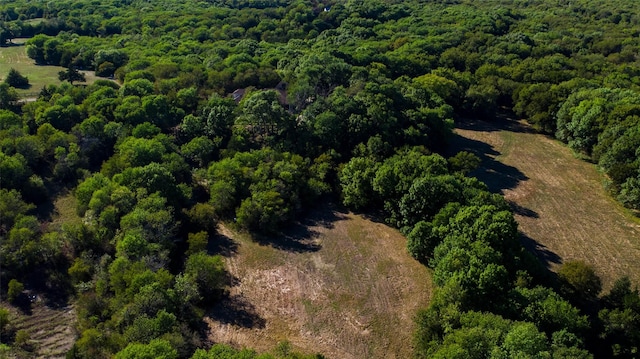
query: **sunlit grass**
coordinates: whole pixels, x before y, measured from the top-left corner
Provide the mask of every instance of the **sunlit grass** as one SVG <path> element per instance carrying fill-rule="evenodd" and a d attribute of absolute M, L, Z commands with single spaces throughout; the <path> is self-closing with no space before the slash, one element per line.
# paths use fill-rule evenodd
<path fill-rule="evenodd" d="M 58 73 L 66 69 L 64 67 L 44 65 L 36 65 L 34 61 L 27 56 L 24 44 L 27 39 L 13 39 L 13 46 L 4 47 L 0 47 L 0 81 L 4 80 L 12 67 L 28 78 L 31 86 L 27 89 L 19 89 L 17 90 L 21 98 L 36 97 L 43 87 L 52 84 L 59 84 Z M 93 83 L 97 78 L 93 72 L 84 72 L 86 77 L 87 84 Z"/>

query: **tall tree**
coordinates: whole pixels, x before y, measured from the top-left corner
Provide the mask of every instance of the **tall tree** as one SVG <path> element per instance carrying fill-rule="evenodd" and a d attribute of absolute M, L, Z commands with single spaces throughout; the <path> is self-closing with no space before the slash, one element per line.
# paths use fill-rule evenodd
<path fill-rule="evenodd" d="M 10 86 L 17 88 L 26 88 L 30 87 L 28 78 L 24 76 L 18 71 L 13 68 L 11 68 L 4 81 L 6 83 Z"/>
<path fill-rule="evenodd" d="M 60 81 L 67 81 L 72 84 L 74 83 L 72 82 L 85 82 L 86 80 L 85 75 L 73 67 L 69 67 L 66 71 L 61 71 L 58 73 L 58 77 Z"/>

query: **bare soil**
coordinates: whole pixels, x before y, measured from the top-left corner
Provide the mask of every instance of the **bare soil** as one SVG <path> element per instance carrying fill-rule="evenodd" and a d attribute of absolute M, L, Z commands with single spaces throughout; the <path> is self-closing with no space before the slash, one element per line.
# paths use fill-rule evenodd
<path fill-rule="evenodd" d="M 522 235 L 523 244 L 554 272 L 564 261 L 583 260 L 594 266 L 606 289 L 610 288 L 614 281 L 622 275 L 628 275 L 636 285 L 640 284 L 640 268 L 637 264 L 640 257 L 640 223 L 636 217 L 617 203 L 605 190 L 603 185 L 605 178 L 594 165 L 577 158 L 570 149 L 558 141 L 535 132 L 523 121 L 517 121 L 506 117 L 489 122 L 477 120 L 463 120 L 455 131 L 454 149 L 474 152 L 483 160 L 481 168 L 472 173 L 487 183 L 491 190 L 502 194 L 512 204 Z"/>
<path fill-rule="evenodd" d="M 20 330 L 24 330 L 29 333 L 30 339 L 28 342 L 29 350 L 23 350 L 14 348 L 12 355 L 18 358 L 43 358 L 52 359 L 65 358 L 66 353 L 71 349 L 76 337 L 73 326 L 76 321 L 76 314 L 74 308 L 70 306 L 59 308 L 53 308 L 45 304 L 45 300 L 37 296 L 26 312 L 13 307 L 6 306 L 10 311 L 10 324 L 16 331 Z"/>
<path fill-rule="evenodd" d="M 321 353 L 328 358 L 409 358 L 412 351 L 413 317 L 418 309 L 426 307 L 431 296 L 431 280 L 428 270 L 409 256 L 405 248 L 405 239 L 397 230 L 355 214 L 338 210 L 333 206 L 325 206 L 304 223 L 297 224 L 281 237 L 252 240 L 225 227 L 219 229 L 223 235 L 216 239 L 232 249 L 224 252 L 233 283 L 228 296 L 209 312 L 205 320 L 209 327 L 211 341 L 264 351 L 272 350 L 280 341 L 288 340 L 296 350 L 308 353 Z"/>

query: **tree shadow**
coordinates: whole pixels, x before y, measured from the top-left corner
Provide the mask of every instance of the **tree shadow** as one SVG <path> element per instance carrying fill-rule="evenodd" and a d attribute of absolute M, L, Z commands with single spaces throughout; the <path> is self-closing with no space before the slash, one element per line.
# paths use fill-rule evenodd
<path fill-rule="evenodd" d="M 525 217 L 534 218 L 539 218 L 539 214 L 535 211 L 528 208 L 522 206 L 513 201 L 508 201 L 509 204 L 511 208 L 514 213 Z"/>
<path fill-rule="evenodd" d="M 528 180 L 527 176 L 515 167 L 505 164 L 495 159 L 501 153 L 497 151 L 492 146 L 484 142 L 464 137 L 456 133 L 452 138 L 450 147 L 453 152 L 466 151 L 474 154 L 480 158 L 481 162 L 477 169 L 472 171 L 467 175 L 475 177 L 486 184 L 491 192 L 496 193 L 501 193 L 505 190 L 515 188 L 520 182 Z"/>
<path fill-rule="evenodd" d="M 247 300 L 247 298 L 242 295 L 230 295 L 226 294 L 208 313 L 209 317 L 221 323 L 249 329 L 263 329 L 266 325 L 266 320 L 258 314 L 254 305 Z"/>
<path fill-rule="evenodd" d="M 520 233 L 520 240 L 523 246 L 531 253 L 548 269 L 550 269 L 552 264 L 558 264 L 562 263 L 562 258 L 555 253 L 550 250 L 544 245 L 540 243 L 523 233 Z"/>
<path fill-rule="evenodd" d="M 312 252 L 316 252 L 321 249 L 321 245 L 318 241 L 318 237 L 320 233 L 316 228 L 321 227 L 321 228 L 330 229 L 334 227 L 335 222 L 349 218 L 344 213 L 331 204 L 327 204 L 313 210 L 303 220 L 289 224 L 284 230 L 277 234 L 273 235 L 255 235 L 255 241 L 262 245 L 267 245 L 280 250 L 297 253 Z"/>
<path fill-rule="evenodd" d="M 56 309 L 60 309 L 69 306 L 69 302 L 71 297 L 70 289 L 62 288 L 58 290 L 54 289 L 47 291 L 46 295 L 43 295 L 43 300 L 46 305 L 51 308 Z"/>
<path fill-rule="evenodd" d="M 234 240 L 227 236 L 221 233 L 217 232 L 213 235 L 212 235 L 209 241 L 208 241 L 206 249 L 208 254 L 213 255 L 221 255 L 225 257 L 232 257 L 236 255 L 238 251 L 238 244 Z"/>
<path fill-rule="evenodd" d="M 456 121 L 456 128 L 467 130 L 492 132 L 504 130 L 519 133 L 537 133 L 537 131 L 525 122 L 515 120 L 512 113 L 504 112 L 500 112 L 490 119 L 478 118 L 469 118 L 465 117 Z"/>
<path fill-rule="evenodd" d="M 19 294 L 12 303 L 21 313 L 25 315 L 29 315 L 29 316 L 33 314 L 32 308 L 32 304 L 35 300 L 35 296 L 30 289 Z"/>

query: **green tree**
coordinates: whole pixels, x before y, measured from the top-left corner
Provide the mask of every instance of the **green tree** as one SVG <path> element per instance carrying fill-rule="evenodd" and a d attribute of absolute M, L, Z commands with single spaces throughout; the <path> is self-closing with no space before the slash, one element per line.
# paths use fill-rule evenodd
<path fill-rule="evenodd" d="M 259 191 L 252 193 L 251 197 L 244 199 L 236 211 L 237 223 L 241 226 L 250 230 L 266 232 L 273 232 L 278 228 L 280 224 L 289 219 L 289 209 L 280 192 L 271 190 Z"/>
<path fill-rule="evenodd" d="M 197 252 L 206 251 L 209 239 L 209 235 L 206 231 L 202 231 L 197 233 L 189 233 L 187 241 L 189 247 L 186 253 L 190 255 Z"/>
<path fill-rule="evenodd" d="M 168 341 L 161 339 L 153 339 L 148 344 L 134 343 L 128 344 L 126 347 L 115 355 L 115 359 L 177 359 L 178 355 L 177 350 L 173 348 Z"/>
<path fill-rule="evenodd" d="M 13 88 L 6 83 L 2 82 L 4 83 L 0 83 L 0 109 L 11 109 L 15 106 L 17 101 L 19 98 L 15 88 Z"/>
<path fill-rule="evenodd" d="M 121 94 L 125 97 L 128 96 L 134 96 L 143 97 L 154 93 L 154 85 L 150 80 L 143 78 L 138 79 L 133 79 L 125 83 L 120 89 Z"/>
<path fill-rule="evenodd" d="M 185 211 L 188 217 L 190 225 L 189 229 L 202 229 L 206 231 L 212 232 L 216 230 L 217 224 L 217 218 L 215 209 L 213 205 L 209 203 L 197 203 L 192 207 Z"/>
<path fill-rule="evenodd" d="M 625 276 L 617 280 L 608 294 L 602 298 L 602 305 L 605 307 L 599 311 L 598 318 L 602 324 L 602 331 L 600 335 L 603 341 L 603 346 L 602 355 L 606 355 L 612 357 L 628 358 L 633 356 L 640 348 L 638 343 L 640 343 L 640 295 L 637 288 L 633 288 L 629 277 Z"/>
<path fill-rule="evenodd" d="M 200 167 L 204 167 L 213 159 L 213 155 L 216 147 L 214 142 L 207 137 L 201 136 L 193 139 L 187 143 L 181 146 L 181 150 L 182 154 L 186 157 L 192 162 L 196 164 Z"/>
<path fill-rule="evenodd" d="M 198 285 L 199 291 L 205 300 L 210 301 L 215 299 L 220 294 L 225 282 L 226 273 L 224 267 L 222 257 L 218 256 L 212 256 L 203 251 L 199 251 L 190 255 L 185 262 L 185 275 L 193 277 Z"/>
<path fill-rule="evenodd" d="M 558 271 L 558 278 L 561 288 L 561 292 L 576 303 L 584 305 L 590 302 L 594 302 L 597 298 L 602 288 L 601 281 L 592 266 L 583 261 L 569 261 L 563 264 Z"/>
<path fill-rule="evenodd" d="M 506 335 L 500 349 L 493 351 L 491 357 L 496 359 L 501 358 L 550 358 L 549 345 L 546 335 L 538 330 L 534 324 L 530 323 L 519 323 L 514 325 Z"/>
<path fill-rule="evenodd" d="M 450 202 L 460 202 L 462 199 L 462 184 L 458 178 L 450 175 L 444 175 L 442 176 L 427 176 L 417 179 L 411 186 L 406 194 L 400 199 L 399 209 L 403 225 L 413 226 L 418 222 L 425 219 L 430 219 L 443 207 Z"/>
<path fill-rule="evenodd" d="M 459 172 L 465 175 L 474 170 L 480 165 L 481 161 L 479 157 L 472 153 L 465 151 L 460 151 L 454 156 L 448 159 L 448 163 L 453 171 Z"/>
<path fill-rule="evenodd" d="M 5 308 L 0 308 L 0 335 L 4 336 L 6 334 L 5 330 L 8 329 L 9 326 L 11 322 L 9 318 L 9 310 Z"/>
<path fill-rule="evenodd" d="M 12 67 L 4 80 L 4 83 L 8 84 L 8 85 L 16 88 L 20 88 L 22 89 L 30 87 L 28 78 L 24 76 L 18 71 L 13 68 Z"/>
<path fill-rule="evenodd" d="M 434 250 L 441 240 L 437 233 L 434 233 L 433 227 L 430 222 L 420 221 L 413 228 L 407 236 L 407 248 L 412 257 L 424 264 L 427 264 L 429 259 L 432 258 Z"/>
<path fill-rule="evenodd" d="M 292 117 L 279 102 L 278 93 L 272 90 L 267 91 L 260 91 L 250 94 L 248 98 L 242 101 L 240 113 L 235 122 L 238 129 L 243 129 L 249 136 L 248 140 L 253 143 L 259 146 L 280 147 L 287 146 L 287 139 L 292 140 L 293 132 L 295 125 Z"/>
<path fill-rule="evenodd" d="M 15 154 L 12 156 L 8 156 L 1 152 L 0 153 L 0 172 L 2 175 L 0 186 L 6 189 L 21 189 L 31 174 L 31 169 L 27 166 L 25 158 L 20 154 Z"/>
<path fill-rule="evenodd" d="M 67 81 L 72 84 L 75 82 L 85 82 L 86 80 L 85 75 L 73 67 L 68 67 L 66 71 L 61 71 L 58 73 L 58 77 L 60 81 Z"/>
<path fill-rule="evenodd" d="M 7 300 L 12 303 L 14 303 L 19 299 L 22 294 L 23 290 L 24 292 L 24 284 L 15 279 L 11 279 L 8 284 L 7 296 Z"/>
<path fill-rule="evenodd" d="M 352 206 L 357 209 L 366 209 L 370 204 L 374 203 L 375 197 L 373 190 L 373 182 L 378 164 L 373 159 L 358 157 L 354 157 L 344 166 L 340 172 L 339 176 L 342 192 L 343 203 L 347 206 Z"/>
<path fill-rule="evenodd" d="M 0 234 L 4 234 L 11 228 L 18 217 L 24 215 L 30 210 L 35 208 L 34 205 L 24 202 L 20 193 L 14 189 L 10 190 L 4 189 L 0 189 Z"/>

